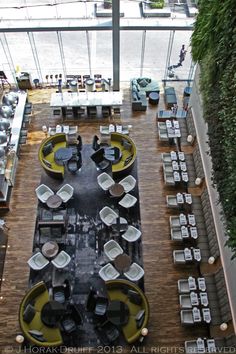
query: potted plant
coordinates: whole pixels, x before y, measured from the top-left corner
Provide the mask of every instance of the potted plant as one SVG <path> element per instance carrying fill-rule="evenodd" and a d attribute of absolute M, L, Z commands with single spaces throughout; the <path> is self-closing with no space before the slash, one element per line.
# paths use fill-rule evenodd
<path fill-rule="evenodd" d="M 112 0 L 104 0 L 104 9 L 111 9 L 112 7 Z"/>

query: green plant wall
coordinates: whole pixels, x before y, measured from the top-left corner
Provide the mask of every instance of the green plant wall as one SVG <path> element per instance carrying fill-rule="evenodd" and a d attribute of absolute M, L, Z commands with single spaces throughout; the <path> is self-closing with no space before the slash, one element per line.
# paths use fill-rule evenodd
<path fill-rule="evenodd" d="M 235 0 L 199 0 L 199 13 L 196 20 L 193 34 L 191 39 L 193 60 L 201 65 L 201 77 L 200 82 L 203 99 L 203 105 L 204 117 L 208 124 L 209 141 L 214 171 L 213 182 L 217 187 L 224 212 L 228 239 L 227 244 L 233 251 L 235 258 L 236 254 L 236 7 Z"/>

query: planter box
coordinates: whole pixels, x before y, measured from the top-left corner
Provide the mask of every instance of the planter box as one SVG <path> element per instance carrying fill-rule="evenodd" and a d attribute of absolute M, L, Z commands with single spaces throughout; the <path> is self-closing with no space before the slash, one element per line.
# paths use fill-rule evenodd
<path fill-rule="evenodd" d="M 170 17 L 171 15 L 171 11 L 169 6 L 165 5 L 163 9 L 151 9 L 148 3 L 144 2 L 142 2 L 140 3 L 140 7 L 141 15 L 144 17 Z"/>
<path fill-rule="evenodd" d="M 110 9 L 105 9 L 103 4 L 99 3 L 100 4 L 95 3 L 95 16 L 98 17 L 112 17 L 112 10 Z M 122 12 L 124 11 L 120 12 L 120 17 L 124 17 L 124 12 Z"/>

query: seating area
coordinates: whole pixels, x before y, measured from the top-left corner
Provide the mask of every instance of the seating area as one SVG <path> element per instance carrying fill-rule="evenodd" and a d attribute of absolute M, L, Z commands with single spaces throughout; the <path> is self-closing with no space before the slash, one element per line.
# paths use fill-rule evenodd
<path fill-rule="evenodd" d="M 49 137 L 44 140 L 43 141 L 39 149 L 39 160 L 41 164 L 41 165 L 47 174 L 52 177 L 58 179 L 62 179 L 64 178 L 65 168 L 63 165 L 58 165 L 55 160 L 54 153 L 61 148 L 65 148 L 67 147 L 66 136 L 64 133 L 60 133 Z"/>
<path fill-rule="evenodd" d="M 63 169 L 63 182 L 52 175 L 43 173 L 36 193 L 39 200 L 32 255 L 28 257 L 29 271 L 29 290 L 43 280 L 50 296 L 56 303 L 55 312 L 64 313 L 57 318 L 55 327 L 49 327 L 43 315 L 44 326 L 59 330 L 63 345 L 74 348 L 101 345 L 113 346 L 146 343 L 150 338 L 144 338 L 149 328 L 145 315 L 149 312 L 137 293 L 147 291 L 151 294 L 152 304 L 159 299 L 151 315 L 157 319 L 167 313 L 166 320 L 170 329 L 175 320 L 175 333 L 181 333 L 181 339 L 176 340 L 177 345 L 184 345 L 184 339 L 188 349 L 195 346 L 199 337 L 203 339 L 205 348 L 213 348 L 213 339 L 217 345 L 217 337 L 212 335 L 212 327 L 226 323 L 231 329 L 232 317 L 228 304 L 224 273 L 212 275 L 212 268 L 219 268 L 219 250 L 209 196 L 205 187 L 205 179 L 199 150 L 196 142 L 186 145 L 181 121 L 186 122 L 180 113 L 163 121 L 159 121 L 159 133 L 165 129 L 167 140 L 162 142 L 156 131 L 151 132 L 150 128 L 155 126 L 156 107 L 148 107 L 149 115 L 135 113 L 136 121 L 122 115 L 117 120 L 92 122 L 91 126 L 82 124 L 69 126 L 60 124 L 60 128 L 63 133 L 59 133 L 60 117 L 52 117 L 56 121 L 48 127 L 49 139 L 65 134 L 62 148 L 53 142 L 53 151 L 47 154 L 47 142 L 44 146 L 44 160 L 53 161 L 54 169 Z M 45 338 L 39 324 L 34 326 L 30 322 L 29 337 L 23 334 L 28 345 L 48 346 L 48 342 L 55 340 L 53 332 L 52 338 Z M 205 280 L 205 287 L 194 289 L 189 285 L 188 276 Z M 175 173 L 188 172 L 189 181 L 168 183 Z M 143 142 L 141 132 L 148 128 L 151 143 Z M 171 286 L 173 278 L 180 279 L 179 294 Z M 58 158 L 59 148 L 69 149 L 67 157 Z M 173 140 L 168 136 L 168 127 L 178 131 Z M 139 211 L 140 205 L 145 226 L 142 232 Z M 154 322 L 150 326 L 150 337 L 159 325 Z M 108 285 L 111 281 L 121 285 L 111 291 Z M 162 333 L 167 327 L 166 323 L 157 335 L 164 344 Z M 153 169 L 148 164 L 148 156 L 153 157 Z M 152 279 L 158 279 L 161 285 L 158 290 Z M 141 205 L 138 192 L 139 184 L 142 189 Z M 195 178 L 201 178 L 201 185 L 194 184 Z M 142 151 L 136 164 L 137 148 Z M 124 282 L 130 282 L 132 288 L 128 290 Z M 148 256 L 143 260 L 143 247 Z M 171 296 L 172 302 L 164 309 Z M 222 335 L 222 343 L 226 343 L 226 334 L 224 340 Z M 37 316 L 41 317 L 42 308 Z M 159 155 L 155 156 L 156 147 Z M 122 314 L 118 317 L 114 312 Z M 135 127 L 131 130 L 130 123 Z M 201 347 L 200 339 L 197 345 Z"/>
<path fill-rule="evenodd" d="M 131 98 L 132 110 L 135 111 L 146 111 L 147 107 L 147 99 L 150 93 L 154 92 L 159 94 L 160 88 L 159 90 L 159 85 L 157 81 L 150 78 L 138 78 L 136 79 L 132 79 L 131 82 Z"/>

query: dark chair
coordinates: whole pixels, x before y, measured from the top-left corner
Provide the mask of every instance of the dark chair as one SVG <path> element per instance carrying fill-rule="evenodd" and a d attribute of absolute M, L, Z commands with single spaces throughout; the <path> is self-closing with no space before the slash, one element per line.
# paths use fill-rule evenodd
<path fill-rule="evenodd" d="M 70 299 L 71 295 L 71 291 L 70 284 L 68 280 L 64 280 L 66 281 L 61 285 L 54 287 L 53 288 L 53 299 L 58 302 L 63 304 L 64 303 Z"/>
<path fill-rule="evenodd" d="M 96 134 L 93 138 L 92 146 L 93 150 L 97 151 L 98 150 L 100 149 L 100 144 L 98 143 L 99 139 L 97 135 Z"/>
<path fill-rule="evenodd" d="M 67 167 L 69 172 L 74 173 L 78 171 L 82 166 L 82 156 L 80 151 L 78 151 L 77 155 L 74 154 L 71 159 L 67 162 Z"/>
<path fill-rule="evenodd" d="M 78 143 L 77 146 L 78 151 L 81 151 L 82 149 L 83 144 L 82 143 L 82 139 L 81 135 L 78 135 L 77 140 Z"/>
<path fill-rule="evenodd" d="M 96 292 L 94 290 L 90 290 L 89 294 L 88 295 L 86 304 L 86 308 L 89 312 L 93 312 L 95 310 L 96 302 Z"/>
<path fill-rule="evenodd" d="M 82 324 L 83 323 L 83 319 L 82 315 L 80 311 L 76 305 L 72 303 L 68 305 L 66 310 L 66 314 L 63 318 L 61 322 L 62 329 L 67 333 L 70 334 L 76 331 L 78 326 Z"/>
<path fill-rule="evenodd" d="M 113 343 L 119 338 L 120 334 L 120 333 L 116 326 L 111 323 L 112 322 L 107 321 L 102 324 L 95 327 L 96 333 L 97 331 L 98 336 L 101 341 L 103 345 L 107 346 Z"/>
<path fill-rule="evenodd" d="M 96 300 L 96 305 L 94 311 L 95 315 L 102 316 L 104 316 L 106 313 L 107 308 L 108 304 L 108 299 L 105 297 L 100 297 L 98 296 Z"/>
<path fill-rule="evenodd" d="M 106 170 L 110 165 L 110 162 L 104 158 L 104 148 L 100 148 L 100 149 L 96 151 L 90 156 L 91 158 L 95 163 L 98 169 L 102 170 Z"/>

